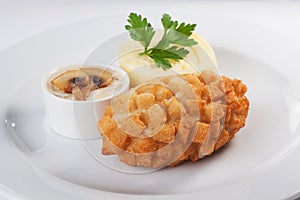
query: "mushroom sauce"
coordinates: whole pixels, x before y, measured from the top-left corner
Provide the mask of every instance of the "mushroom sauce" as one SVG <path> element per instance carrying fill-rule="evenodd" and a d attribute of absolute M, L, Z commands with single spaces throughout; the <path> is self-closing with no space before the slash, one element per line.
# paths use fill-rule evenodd
<path fill-rule="evenodd" d="M 93 86 L 88 89 L 84 88 L 83 80 L 79 77 L 70 77 L 68 84 L 77 85 L 70 90 L 70 86 L 66 85 L 67 90 L 63 90 L 62 88 L 55 85 L 53 81 L 64 74 L 68 74 L 70 72 L 76 70 L 87 69 L 89 68 L 68 68 L 70 69 L 65 69 L 52 74 L 47 82 L 47 90 L 56 96 L 64 99 L 73 100 L 93 100 L 100 99 L 112 96 L 117 93 L 117 91 L 120 86 L 120 80 L 122 79 L 122 75 L 116 71 L 112 69 L 105 69 L 105 72 L 109 72 L 111 79 L 109 83 L 104 85 L 105 86 L 101 87 L 94 88 Z M 91 74 L 90 77 L 90 84 L 97 85 L 102 84 L 108 82 L 95 75 Z M 79 88 L 80 94 L 84 93 L 84 97 L 79 99 L 76 95 L 76 90 L 74 90 Z M 99 70 L 104 71 L 100 67 Z M 65 83 L 68 80 L 64 79 Z M 97 69 L 99 68 L 92 68 Z"/>

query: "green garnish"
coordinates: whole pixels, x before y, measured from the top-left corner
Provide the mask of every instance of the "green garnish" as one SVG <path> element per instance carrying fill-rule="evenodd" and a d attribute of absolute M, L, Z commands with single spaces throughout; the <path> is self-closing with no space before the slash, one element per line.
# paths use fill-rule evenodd
<path fill-rule="evenodd" d="M 144 48 L 144 52 L 141 52 L 140 55 L 146 55 L 153 59 L 158 68 L 159 67 L 165 70 L 171 68 L 172 66 L 170 62 L 172 60 L 177 62 L 185 57 L 189 52 L 188 50 L 182 47 L 189 47 L 197 44 L 197 42 L 190 37 L 196 26 L 196 24 L 185 24 L 184 22 L 179 24 L 178 21 L 172 21 L 171 16 L 165 13 L 161 19 L 161 21 L 164 29 L 164 33 L 161 39 L 153 48 L 148 48 L 155 33 L 153 28 L 146 18 L 141 17 L 143 16 L 131 12 L 127 21 L 128 21 L 130 25 L 126 25 L 124 29 L 128 30 L 132 39 L 141 43 Z"/>

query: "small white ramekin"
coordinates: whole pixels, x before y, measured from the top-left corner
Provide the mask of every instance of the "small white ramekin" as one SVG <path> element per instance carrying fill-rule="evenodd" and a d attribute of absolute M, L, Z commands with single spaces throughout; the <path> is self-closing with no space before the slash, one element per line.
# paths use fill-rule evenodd
<path fill-rule="evenodd" d="M 117 90 L 113 92 L 113 95 L 105 97 L 105 98 L 81 101 L 65 99 L 54 95 L 53 93 L 48 90 L 47 85 L 49 79 L 59 72 L 63 72 L 64 69 L 58 69 L 54 70 L 47 75 L 42 81 L 42 87 L 44 99 L 45 113 L 45 125 L 50 127 L 52 129 L 57 133 L 68 138 L 77 139 L 95 139 L 101 137 L 97 127 L 98 121 L 103 115 L 106 106 L 111 104 L 111 99 L 116 96 L 128 90 L 129 86 L 129 78 L 126 72 L 119 67 L 114 66 L 110 66 L 109 70 L 110 69 L 120 73 L 122 77 L 119 81 L 117 88 Z M 96 67 L 102 69 L 106 69 L 106 67 L 92 65 L 92 67 Z M 72 67 L 67 67 L 68 70 L 72 69 Z"/>

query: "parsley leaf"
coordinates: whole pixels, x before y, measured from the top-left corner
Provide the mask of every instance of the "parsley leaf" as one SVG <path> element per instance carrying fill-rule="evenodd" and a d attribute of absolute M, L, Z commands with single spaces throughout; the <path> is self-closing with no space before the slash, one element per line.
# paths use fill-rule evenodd
<path fill-rule="evenodd" d="M 180 23 L 172 20 L 170 15 L 164 14 L 161 20 L 164 29 L 164 33 L 160 41 L 152 48 L 148 49 L 151 41 L 155 33 L 151 25 L 146 18 L 142 18 L 142 16 L 135 13 L 130 13 L 128 21 L 131 24 L 125 26 L 125 29 L 129 31 L 131 38 L 135 40 L 140 42 L 144 47 L 144 52 L 140 53 L 143 55 L 146 55 L 153 59 L 157 67 L 161 68 L 165 70 L 172 67 L 170 60 L 177 62 L 183 59 L 189 52 L 188 50 L 181 47 L 190 47 L 197 44 L 197 42 L 191 38 L 189 38 L 196 26 L 196 24 L 190 24 Z M 182 46 L 180 47 L 174 45 L 176 45 Z"/>
<path fill-rule="evenodd" d="M 164 34 L 162 39 L 156 47 L 157 48 L 165 48 L 170 44 L 175 44 L 183 46 L 187 46 L 189 47 L 198 43 L 194 40 L 189 38 L 196 26 L 196 24 L 189 24 L 181 23 L 178 27 L 178 21 L 172 21 L 170 15 L 166 14 L 164 14 L 161 20 L 162 23 L 164 28 Z"/>
<path fill-rule="evenodd" d="M 164 14 L 161 20 L 163 26 L 165 30 L 168 29 L 172 28 L 171 27 L 174 23 L 175 22 L 171 20 L 171 16 L 167 14 Z"/>
<path fill-rule="evenodd" d="M 144 47 L 146 51 L 149 46 L 151 41 L 155 33 L 150 23 L 149 24 L 146 18 L 142 18 L 142 16 L 135 13 L 130 13 L 128 21 L 130 25 L 126 25 L 125 28 L 125 29 L 129 31 L 130 33 L 131 38 L 137 41 L 139 41 Z"/>
<path fill-rule="evenodd" d="M 155 62 L 158 67 L 160 67 L 165 70 L 172 67 L 168 59 L 170 59 L 176 61 L 182 60 L 189 52 L 189 51 L 183 48 L 178 48 L 177 46 L 173 46 L 167 49 L 152 49 L 148 54 L 148 56 L 152 58 Z"/>
<path fill-rule="evenodd" d="M 168 59 L 155 57 L 153 58 L 154 57 L 150 57 L 154 59 L 155 63 L 159 69 L 160 68 L 161 68 L 165 70 L 171 68 L 172 68 L 172 66 Z"/>

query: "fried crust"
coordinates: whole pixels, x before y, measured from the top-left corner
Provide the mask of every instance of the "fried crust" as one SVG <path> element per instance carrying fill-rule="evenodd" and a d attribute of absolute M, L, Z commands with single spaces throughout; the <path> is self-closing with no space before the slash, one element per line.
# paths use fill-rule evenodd
<path fill-rule="evenodd" d="M 230 79 L 224 76 L 220 77 L 213 72 L 209 71 L 204 71 L 200 74 L 188 74 L 165 77 L 156 80 L 162 81 L 165 85 L 156 84 L 141 86 L 135 90 L 128 100 L 129 104 L 129 113 L 136 123 L 146 128 L 140 136 L 132 135 L 124 131 L 118 125 L 114 118 L 114 114 L 110 106 L 106 107 L 104 115 L 99 121 L 98 126 L 103 138 L 102 154 L 109 155 L 117 154 L 122 162 L 132 166 L 141 166 L 155 168 L 168 166 L 173 167 L 178 165 L 188 160 L 195 162 L 200 159 L 213 153 L 228 143 L 245 124 L 249 108 L 249 102 L 245 95 L 247 88 L 240 80 L 234 79 Z M 190 98 L 182 85 L 176 85 L 176 78 L 181 77 L 192 90 L 195 98 Z M 153 127 L 153 121 L 159 118 L 164 118 L 163 125 L 160 124 L 159 130 L 155 130 L 155 134 L 149 134 L 150 130 L 147 127 Z M 158 104 L 164 111 L 162 116 L 151 116 L 151 107 Z M 185 121 L 184 124 L 182 118 L 187 119 L 192 116 L 199 116 L 195 121 Z M 180 95 L 187 98 L 177 99 Z M 176 93 L 169 88 L 175 88 Z"/>

